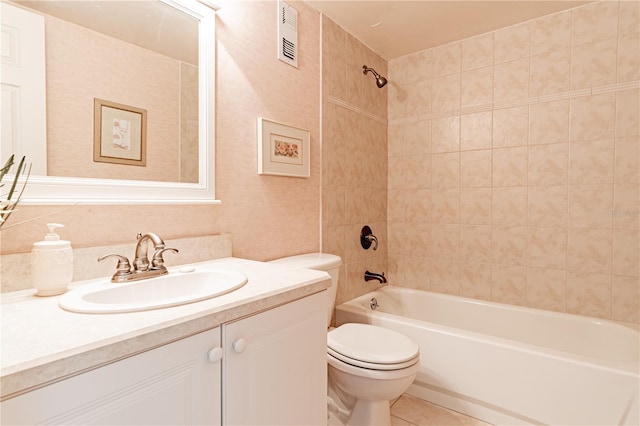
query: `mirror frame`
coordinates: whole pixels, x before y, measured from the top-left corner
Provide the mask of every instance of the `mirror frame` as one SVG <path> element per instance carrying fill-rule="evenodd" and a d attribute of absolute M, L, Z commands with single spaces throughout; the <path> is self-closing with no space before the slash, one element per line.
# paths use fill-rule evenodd
<path fill-rule="evenodd" d="M 206 5 L 196 0 L 158 0 L 193 17 L 199 21 L 199 56 L 198 60 L 199 104 L 199 178 L 197 183 L 160 182 L 150 181 L 82 178 L 49 176 L 29 176 L 20 204 L 27 205 L 76 204 L 220 204 L 215 198 L 215 29 L 215 11 L 211 4 Z"/>

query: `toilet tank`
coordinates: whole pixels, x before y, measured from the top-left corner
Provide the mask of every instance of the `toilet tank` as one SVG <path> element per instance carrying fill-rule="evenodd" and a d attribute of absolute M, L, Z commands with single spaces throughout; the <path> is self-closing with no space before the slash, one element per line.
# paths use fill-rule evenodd
<path fill-rule="evenodd" d="M 327 290 L 327 312 L 328 316 L 327 323 L 327 328 L 330 324 L 336 298 L 340 264 L 342 259 L 336 255 L 325 253 L 307 253 L 273 260 L 268 262 L 295 269 L 302 268 L 324 271 L 329 273 L 332 279 L 331 285 Z"/>

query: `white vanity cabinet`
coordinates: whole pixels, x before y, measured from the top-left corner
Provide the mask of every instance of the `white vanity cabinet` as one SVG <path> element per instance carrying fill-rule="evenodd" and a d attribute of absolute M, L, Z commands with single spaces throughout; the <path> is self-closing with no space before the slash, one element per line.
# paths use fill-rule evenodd
<path fill-rule="evenodd" d="M 0 425 L 33 424 L 96 425 L 313 425 L 326 424 L 326 296 L 324 291 L 292 302 L 227 323 L 221 326 L 133 356 L 7 400 L 0 404 Z"/>
<path fill-rule="evenodd" d="M 224 325 L 222 331 L 224 353 L 223 362 L 223 425 L 326 425 L 327 366 L 326 353 L 326 292 L 321 292 L 297 301 Z"/>
<path fill-rule="evenodd" d="M 107 365 L 2 402 L 0 420 L 3 425 L 37 424 L 92 425 L 189 425 L 194 424 L 219 425 L 221 417 L 221 363 L 214 355 L 222 350 L 208 352 L 220 346 L 220 327 L 213 329 Z"/>

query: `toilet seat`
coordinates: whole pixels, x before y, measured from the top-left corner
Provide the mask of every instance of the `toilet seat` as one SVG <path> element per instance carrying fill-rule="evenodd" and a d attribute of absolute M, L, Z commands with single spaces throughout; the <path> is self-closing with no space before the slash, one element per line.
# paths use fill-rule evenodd
<path fill-rule="evenodd" d="M 368 324 L 348 323 L 330 331 L 327 335 L 327 348 L 329 355 L 341 361 L 351 365 L 372 370 L 396 370 L 406 368 L 418 362 L 419 354 L 419 347 L 415 342 L 400 333 L 384 328 Z"/>

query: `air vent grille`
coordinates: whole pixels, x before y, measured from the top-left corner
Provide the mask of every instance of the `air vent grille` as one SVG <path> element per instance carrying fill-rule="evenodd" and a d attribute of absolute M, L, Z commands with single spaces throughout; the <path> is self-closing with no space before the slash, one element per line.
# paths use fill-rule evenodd
<path fill-rule="evenodd" d="M 284 62 L 295 67 L 298 67 L 298 52 L 297 45 L 298 41 L 297 24 L 297 10 L 292 7 L 284 1 L 278 1 L 278 58 Z"/>

